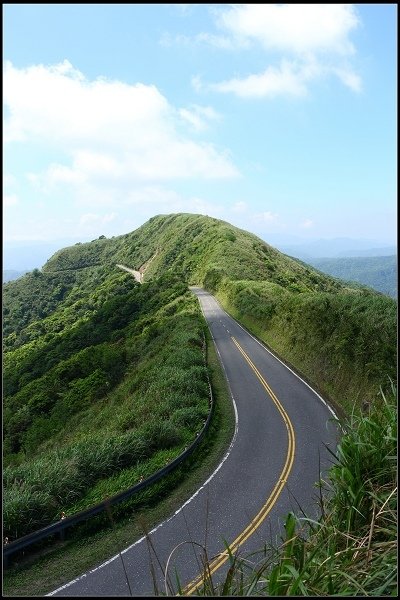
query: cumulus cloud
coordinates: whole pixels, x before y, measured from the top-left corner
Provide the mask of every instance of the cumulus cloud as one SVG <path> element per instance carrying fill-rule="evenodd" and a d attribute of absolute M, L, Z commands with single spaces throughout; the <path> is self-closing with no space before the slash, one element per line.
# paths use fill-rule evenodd
<path fill-rule="evenodd" d="M 307 92 L 307 88 L 306 83 L 317 75 L 319 70 L 315 64 L 311 64 L 299 66 L 294 63 L 283 61 L 278 68 L 272 67 L 268 67 L 262 74 L 251 75 L 241 79 L 236 78 L 209 86 L 210 88 L 220 92 L 232 92 L 241 97 L 273 97 L 281 94 L 297 96 L 304 96 Z"/>
<path fill-rule="evenodd" d="M 303 228 L 311 228 L 314 224 L 314 222 L 310 219 L 305 219 L 301 222 L 300 227 Z"/>
<path fill-rule="evenodd" d="M 136 179 L 155 181 L 194 177 L 210 179 L 236 177 L 238 172 L 227 152 L 215 148 L 212 144 L 196 142 L 178 132 L 177 124 L 184 124 L 190 116 L 198 125 L 213 117 L 210 107 L 197 107 L 180 114 L 154 86 L 140 84 L 131 85 L 102 78 L 90 81 L 67 61 L 51 66 L 37 65 L 22 69 L 16 68 L 8 61 L 5 66 L 4 79 L 4 101 L 6 109 L 5 138 L 8 142 L 24 141 L 43 142 L 65 152 L 71 157 L 69 165 L 57 164 L 49 166 L 46 173 L 49 183 L 62 182 L 78 184 L 93 178 L 129 180 Z"/>
<path fill-rule="evenodd" d="M 224 93 L 232 93 L 244 98 L 266 98 L 280 95 L 305 96 L 308 92 L 311 82 L 323 76 L 335 75 L 345 86 L 355 92 L 360 92 L 362 87 L 361 79 L 348 61 L 356 52 L 350 37 L 351 33 L 361 24 L 354 5 L 346 4 L 238 4 L 212 10 L 217 26 L 224 32 L 220 36 L 211 34 L 197 34 L 196 38 L 218 47 L 217 38 L 221 40 L 219 47 L 235 49 L 258 47 L 264 52 L 266 61 L 270 63 L 264 71 L 232 78 L 213 84 L 205 84 L 197 77 L 192 78 L 192 86 L 197 91 L 206 89 Z"/>
<path fill-rule="evenodd" d="M 237 40 L 246 39 L 261 44 L 265 49 L 298 54 L 309 53 L 332 52 L 344 55 L 355 52 L 349 37 L 350 32 L 359 25 L 359 19 L 353 6 L 348 4 L 264 4 L 246 4 L 234 5 L 217 12 L 218 25 L 232 34 Z"/>

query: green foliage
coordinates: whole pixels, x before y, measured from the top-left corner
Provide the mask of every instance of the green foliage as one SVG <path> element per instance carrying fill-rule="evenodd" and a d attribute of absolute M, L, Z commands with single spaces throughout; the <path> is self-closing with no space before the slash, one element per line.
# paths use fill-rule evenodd
<path fill-rule="evenodd" d="M 59 332 L 67 324 L 73 323 L 94 310 L 101 300 L 111 297 L 113 289 L 124 279 L 120 274 L 112 275 L 108 267 L 97 267 L 78 271 L 49 272 L 44 270 L 35 277 L 33 273 L 29 273 L 15 281 L 3 285 L 4 318 L 4 341 L 7 351 L 39 338 L 47 333 L 52 334 Z M 93 287 L 98 288 L 93 295 Z"/>
<path fill-rule="evenodd" d="M 281 355 L 295 366 L 325 393 L 346 409 L 355 398 L 360 403 L 373 401 L 381 386 L 387 390 L 391 379 L 395 381 L 397 355 L 396 338 L 397 322 L 395 301 L 382 295 L 346 289 L 336 293 L 329 292 L 295 293 L 274 283 L 243 281 L 230 282 L 225 280 L 218 290 L 218 297 L 231 312 Z"/>
<path fill-rule="evenodd" d="M 211 266 L 209 270 L 205 274 L 203 284 L 208 291 L 215 293 L 222 281 L 224 277 L 225 273 L 221 268 L 215 268 Z"/>
<path fill-rule="evenodd" d="M 115 489 L 115 475 L 121 475 L 119 482 L 124 485 L 123 471 L 142 469 L 160 453 L 171 451 L 175 456 L 194 440 L 208 413 L 208 382 L 203 349 L 203 322 L 197 302 L 179 278 L 170 274 L 142 286 L 135 285 L 123 294 L 117 294 L 101 304 L 88 320 L 72 324 L 48 342 L 40 339 L 38 344 L 29 344 L 29 351 L 24 354 L 27 344 L 8 353 L 7 374 L 13 364 L 17 391 L 5 397 L 5 417 L 4 528 L 10 538 L 19 537 L 58 518 L 60 512 L 88 508 L 93 500 L 92 490 L 102 481 L 101 488 L 106 496 L 125 488 Z M 6 377 L 5 386 L 13 391 L 12 383 Z M 25 372 L 26 364 L 30 365 L 29 373 Z M 121 285 L 118 278 L 113 284 Z"/>

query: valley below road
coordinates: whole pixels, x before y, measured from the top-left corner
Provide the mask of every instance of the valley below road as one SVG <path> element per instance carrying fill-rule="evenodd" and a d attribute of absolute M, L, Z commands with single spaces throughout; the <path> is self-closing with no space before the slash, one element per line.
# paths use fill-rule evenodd
<path fill-rule="evenodd" d="M 277 544 L 284 533 L 283 522 L 290 511 L 314 518 L 318 515 L 319 479 L 324 478 L 334 459 L 327 449 L 335 450 L 339 435 L 333 412 L 318 394 L 306 383 L 279 360 L 224 311 L 213 296 L 200 288 L 191 288 L 198 298 L 213 337 L 229 386 L 235 408 L 236 424 L 234 438 L 221 463 L 196 493 L 170 517 L 151 531 L 148 538 L 142 538 L 123 551 L 122 556 L 116 555 L 101 565 L 48 595 L 71 596 L 152 596 L 157 593 L 177 594 L 176 572 L 185 595 L 195 593 L 201 583 L 201 575 L 205 547 L 215 581 L 225 573 L 229 563 L 226 545 L 243 557 L 263 548 L 265 544 Z"/>

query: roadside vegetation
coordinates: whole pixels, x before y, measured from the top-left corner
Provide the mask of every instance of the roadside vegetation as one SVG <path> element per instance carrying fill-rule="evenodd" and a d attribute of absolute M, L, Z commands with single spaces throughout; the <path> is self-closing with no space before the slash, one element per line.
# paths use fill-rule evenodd
<path fill-rule="evenodd" d="M 169 274 L 155 282 L 141 286 L 133 285 L 132 291 L 107 302 L 88 320 L 59 334 L 58 338 L 36 348 L 34 342 L 29 352 L 21 358 L 21 348 L 9 353 L 4 370 L 12 369 L 12 376 L 6 379 L 5 388 L 14 393 L 5 397 L 5 412 L 4 534 L 13 540 L 58 519 L 62 511 L 70 514 L 91 506 L 133 485 L 171 460 L 193 441 L 208 415 L 209 391 L 204 352 L 204 323 L 196 300 L 181 281 Z"/>
<path fill-rule="evenodd" d="M 349 290 L 334 294 L 330 292 L 316 292 L 293 293 L 282 287 L 269 282 L 235 281 L 225 281 L 218 287 L 217 296 L 226 309 L 286 361 L 293 365 L 328 398 L 345 411 L 350 411 L 354 402 L 364 408 L 374 403 L 381 386 L 385 391 L 390 390 L 390 382 L 396 379 L 396 367 L 397 357 L 396 338 L 397 320 L 394 300 L 381 295 Z"/>
<path fill-rule="evenodd" d="M 219 463 L 231 441 L 234 430 L 234 413 L 230 395 L 226 385 L 226 381 L 210 336 L 208 329 L 206 333 L 207 347 L 207 360 L 215 407 L 210 427 L 199 447 L 195 451 L 182 465 L 138 497 L 134 497 L 124 503 L 111 507 L 110 515 L 103 513 L 97 517 L 68 531 L 64 541 L 55 539 L 49 544 L 45 544 L 33 554 L 17 555 L 3 575 L 3 593 L 9 597 L 34 596 L 43 596 L 113 556 L 172 514 L 200 487 Z"/>

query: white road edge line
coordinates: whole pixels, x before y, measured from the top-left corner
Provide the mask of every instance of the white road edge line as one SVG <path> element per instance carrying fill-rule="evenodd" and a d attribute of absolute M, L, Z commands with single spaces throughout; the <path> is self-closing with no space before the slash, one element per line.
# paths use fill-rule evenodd
<path fill-rule="evenodd" d="M 232 393 L 228 377 L 218 349 L 215 343 L 214 337 L 210 328 L 209 328 L 214 344 L 216 350 L 220 358 L 220 362 L 223 368 L 230 392 L 235 414 L 235 429 L 233 438 L 227 452 L 222 460 L 215 470 L 197 491 L 170 517 L 158 525 L 149 532 L 149 536 L 154 533 L 165 524 L 167 523 L 183 510 L 184 507 L 188 505 L 215 476 L 229 456 L 231 452 L 237 436 L 238 430 L 238 415 L 237 406 Z M 119 557 L 119 553 L 100 565 L 66 584 L 45 595 L 48 596 L 52 596 L 83 579 L 89 575 L 106 566 Z M 121 552 L 120 554 L 123 554 L 127 552 L 132 548 L 145 540 L 145 536 L 142 536 L 141 538 Z M 200 302 L 199 303 L 202 309 Z"/>
<path fill-rule="evenodd" d="M 256 342 L 285 367 L 301 381 L 313 392 L 328 409 L 335 418 L 339 420 L 338 416 L 333 409 L 322 397 L 317 391 L 313 388 L 301 377 L 294 371 L 285 363 L 280 359 L 266 346 L 261 342 L 244 327 L 237 321 L 227 313 L 226 313 L 228 317 L 232 319 L 240 328 L 251 336 Z M 222 311 L 224 309 L 221 307 Z"/>

